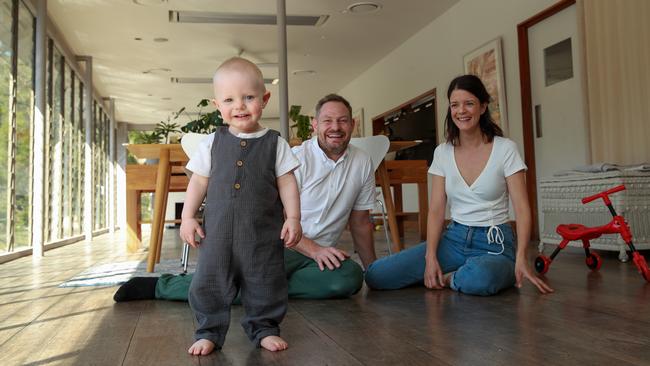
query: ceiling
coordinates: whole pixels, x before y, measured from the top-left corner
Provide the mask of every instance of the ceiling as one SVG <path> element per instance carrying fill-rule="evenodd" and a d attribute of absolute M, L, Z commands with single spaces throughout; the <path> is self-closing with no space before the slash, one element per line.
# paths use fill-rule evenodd
<path fill-rule="evenodd" d="M 278 39 L 276 25 L 268 25 L 173 23 L 169 21 L 169 10 L 184 10 L 228 13 L 275 14 L 277 2 L 272 0 L 56 0 L 47 2 L 49 16 L 64 36 L 73 53 L 93 57 L 94 85 L 102 97 L 115 98 L 116 121 L 137 124 L 156 124 L 181 107 L 186 107 L 190 114 L 198 111 L 196 105 L 200 99 L 211 98 L 212 90 L 209 83 L 180 84 L 171 82 L 172 77 L 210 78 L 216 67 L 227 58 L 239 55 L 257 63 L 272 63 L 261 67 L 264 77 L 272 79 L 278 77 Z M 286 0 L 286 15 L 328 15 L 326 22 L 319 26 L 287 26 L 287 45 L 289 104 L 303 105 L 306 112 L 311 112 L 316 101 L 325 94 L 338 91 L 459 0 L 376 0 L 382 8 L 371 13 L 355 14 L 344 10 L 356 0 Z M 273 98 L 265 111 L 265 119 L 279 117 L 278 85 L 267 84 Z M 293 73 L 300 70 L 312 70 L 316 73 Z M 154 41 L 164 37 L 166 42 Z"/>

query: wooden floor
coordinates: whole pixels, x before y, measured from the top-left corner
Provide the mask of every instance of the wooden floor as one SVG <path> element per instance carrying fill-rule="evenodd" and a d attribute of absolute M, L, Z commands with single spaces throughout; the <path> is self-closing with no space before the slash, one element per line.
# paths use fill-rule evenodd
<path fill-rule="evenodd" d="M 147 258 L 145 253 L 127 254 L 118 236 L 104 235 L 92 243 L 78 243 L 50 251 L 41 259 L 23 258 L 0 265 L 0 365 L 372 365 L 650 365 L 650 288 L 636 272 L 631 263 L 619 263 L 615 253 L 607 254 L 600 273 L 589 273 L 579 252 L 562 253 L 550 269 L 548 279 L 556 294 L 542 296 L 528 284 L 521 290 L 512 289 L 493 297 L 485 298 L 463 295 L 450 291 L 429 291 L 422 287 L 386 292 L 370 291 L 365 288 L 350 299 L 317 301 L 291 300 L 287 316 L 282 324 L 283 335 L 290 344 L 289 350 L 277 354 L 253 348 L 238 325 L 242 314 L 242 306 L 234 306 L 230 331 L 223 350 L 207 357 L 191 357 L 185 353 L 192 340 L 193 320 L 188 304 L 183 302 L 143 301 L 115 304 L 112 299 L 115 287 L 58 288 L 59 283 L 96 264 Z M 176 230 L 166 230 L 163 257 L 176 257 L 180 251 Z M 378 252 L 385 254 L 385 241 L 376 233 Z M 415 233 L 408 233 L 407 242 L 415 243 Z M 345 247 L 350 247 L 349 233 L 344 235 Z"/>

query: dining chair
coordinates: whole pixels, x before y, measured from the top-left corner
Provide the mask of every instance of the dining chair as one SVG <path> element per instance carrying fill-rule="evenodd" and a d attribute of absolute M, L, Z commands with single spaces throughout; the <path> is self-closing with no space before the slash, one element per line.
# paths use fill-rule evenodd
<path fill-rule="evenodd" d="M 351 139 L 350 144 L 365 151 L 370 155 L 373 165 L 373 170 L 376 171 L 388 152 L 390 145 L 389 139 L 383 135 L 375 135 L 375 136 L 355 138 Z M 375 203 L 381 208 L 383 227 L 388 247 L 389 254 L 392 254 L 392 246 L 387 227 L 387 217 L 384 205 L 381 199 L 381 192 L 377 192 Z"/>
<path fill-rule="evenodd" d="M 208 135 L 204 134 L 192 133 L 188 133 L 182 136 L 181 145 L 183 150 L 187 156 L 191 159 L 197 148 L 200 142 Z M 187 273 L 187 269 L 189 260 L 189 254 L 190 246 L 187 242 L 183 242 L 183 247 L 181 259 L 181 264 L 183 268 L 183 273 Z M 185 172 L 191 178 L 191 172 L 186 169 Z"/>

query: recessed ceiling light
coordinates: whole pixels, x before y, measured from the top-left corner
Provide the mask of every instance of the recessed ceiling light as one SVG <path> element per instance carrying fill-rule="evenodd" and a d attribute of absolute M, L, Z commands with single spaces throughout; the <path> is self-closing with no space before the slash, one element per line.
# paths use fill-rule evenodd
<path fill-rule="evenodd" d="M 160 5 L 169 1 L 167 0 L 132 0 L 133 3 L 139 5 L 145 6 L 152 5 Z"/>
<path fill-rule="evenodd" d="M 277 85 L 279 83 L 279 79 L 277 78 L 276 78 L 272 80 L 271 83 L 273 85 Z"/>
<path fill-rule="evenodd" d="M 268 25 L 277 25 L 277 15 L 255 14 L 241 14 L 195 11 L 181 11 L 169 10 L 169 21 L 173 23 L 208 23 L 231 24 Z M 330 15 L 310 16 L 298 16 L 288 15 L 286 18 L 286 25 L 313 26 L 320 26 L 326 22 Z"/>
<path fill-rule="evenodd" d="M 354 14 L 367 14 L 379 11 L 381 9 L 381 5 L 373 2 L 360 2 L 349 5 L 344 12 L 348 12 Z"/>
<path fill-rule="evenodd" d="M 160 42 L 158 43 L 168 42 L 168 38 L 162 37 L 157 37 L 152 40 L 155 42 Z"/>
<path fill-rule="evenodd" d="M 314 70 L 296 70 L 292 72 L 292 74 L 297 76 L 300 75 L 311 75 L 316 74 L 316 71 Z"/>

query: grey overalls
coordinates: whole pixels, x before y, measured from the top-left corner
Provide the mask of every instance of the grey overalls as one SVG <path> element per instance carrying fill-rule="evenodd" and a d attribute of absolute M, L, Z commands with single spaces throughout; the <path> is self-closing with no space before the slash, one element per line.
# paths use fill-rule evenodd
<path fill-rule="evenodd" d="M 195 339 L 207 339 L 215 343 L 217 350 L 223 346 L 230 319 L 230 307 L 239 290 L 245 313 L 241 323 L 249 338 L 258 346 L 261 339 L 270 335 L 279 335 L 279 325 L 287 310 L 287 287 L 283 256 L 283 243 L 280 238 L 283 221 L 283 209 L 277 188 L 275 168 L 278 133 L 270 129 L 262 138 L 241 139 L 231 134 L 226 127 L 221 127 L 216 131 L 211 152 L 211 166 L 203 224 L 206 235 L 199 247 L 197 268 L 190 287 L 189 302 L 198 322 Z"/>

